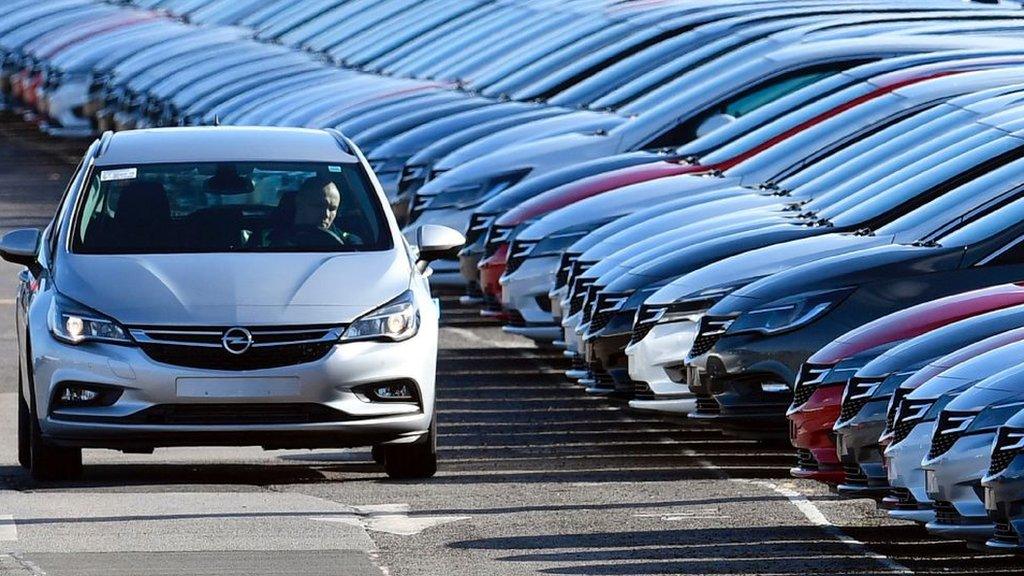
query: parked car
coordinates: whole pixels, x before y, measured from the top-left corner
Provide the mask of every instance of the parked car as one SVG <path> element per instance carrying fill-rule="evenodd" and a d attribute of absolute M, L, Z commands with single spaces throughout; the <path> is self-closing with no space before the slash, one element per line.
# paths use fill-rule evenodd
<path fill-rule="evenodd" d="M 838 454 L 845 476 L 838 488 L 840 494 L 856 497 L 866 495 L 876 499 L 887 497 L 891 490 L 884 465 L 881 441 L 888 419 L 890 402 L 896 392 L 907 393 L 901 386 L 938 359 L 991 337 L 1008 334 L 1012 337 L 1015 329 L 1024 324 L 1024 307 L 1010 306 L 963 319 L 929 331 L 919 336 L 898 344 L 860 369 L 847 383 L 843 394 L 841 411 L 834 428 L 836 444 L 844 447 L 844 451 Z M 956 307 L 958 302 L 955 297 L 950 303 Z"/>
<path fill-rule="evenodd" d="M 1024 531 L 1022 512 L 1015 503 L 1020 501 L 1023 493 L 1020 456 L 1022 452 L 1021 440 L 1024 436 L 1024 409 L 1010 418 L 997 431 L 996 438 L 991 447 L 990 466 L 982 482 L 985 506 L 990 518 L 995 524 L 994 535 L 987 543 L 988 548 L 1000 551 L 1010 551 L 1020 554 L 1024 549 L 1024 543 L 1021 539 L 1021 535 Z"/>

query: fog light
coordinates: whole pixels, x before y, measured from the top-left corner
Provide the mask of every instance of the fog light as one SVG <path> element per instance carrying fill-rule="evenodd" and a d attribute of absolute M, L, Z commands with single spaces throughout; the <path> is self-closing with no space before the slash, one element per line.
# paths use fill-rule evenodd
<path fill-rule="evenodd" d="M 787 384 L 779 383 L 762 383 L 761 386 L 763 392 L 768 393 L 783 393 L 789 391 L 789 387 Z"/>
<path fill-rule="evenodd" d="M 68 382 L 62 384 L 55 393 L 55 404 L 61 406 L 109 406 L 115 403 L 124 391 L 116 387 L 86 383 Z"/>
<path fill-rule="evenodd" d="M 373 388 L 373 395 L 382 400 L 405 400 L 410 401 L 415 398 L 414 394 L 409 385 L 403 382 L 397 382 L 393 383 L 389 383 Z"/>
<path fill-rule="evenodd" d="M 78 403 L 89 403 L 95 401 L 100 395 L 100 393 L 94 390 L 76 387 L 68 387 L 63 390 L 60 398 L 63 403 L 73 404 Z"/>
<path fill-rule="evenodd" d="M 419 399 L 419 392 L 415 382 L 408 379 L 400 379 L 366 384 L 353 388 L 353 392 L 365 401 L 374 402 L 394 402 L 417 403 Z"/>

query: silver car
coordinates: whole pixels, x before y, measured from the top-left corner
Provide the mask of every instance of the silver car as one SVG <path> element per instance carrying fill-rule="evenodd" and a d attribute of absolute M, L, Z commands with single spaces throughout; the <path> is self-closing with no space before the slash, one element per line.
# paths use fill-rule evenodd
<path fill-rule="evenodd" d="M 429 292 L 427 261 L 452 255 L 464 241 L 460 233 L 441 227 L 421 227 L 410 241 L 402 236 L 376 179 L 359 150 L 337 131 L 270 128 L 209 127 L 144 130 L 104 135 L 90 147 L 47 229 L 14 230 L 0 239 L 0 257 L 25 266 L 16 303 L 20 369 L 19 460 L 38 479 L 67 478 L 81 472 L 82 448 L 105 448 L 144 453 L 163 446 L 256 445 L 269 449 L 372 446 L 391 477 L 427 477 L 436 471 L 434 388 L 439 312 Z"/>

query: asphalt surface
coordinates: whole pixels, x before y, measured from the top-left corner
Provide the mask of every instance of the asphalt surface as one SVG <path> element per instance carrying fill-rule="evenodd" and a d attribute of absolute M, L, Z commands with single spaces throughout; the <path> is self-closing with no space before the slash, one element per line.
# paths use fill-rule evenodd
<path fill-rule="evenodd" d="M 0 263 L 0 525 L 0 575 L 102 576 L 137 575 L 494 575 L 517 574 L 614 575 L 669 574 L 1007 574 L 1024 572 L 1022 560 L 1008 556 L 970 553 L 960 543 L 933 539 L 915 526 L 891 521 L 870 502 L 842 500 L 815 483 L 790 479 L 787 471 L 793 460 L 789 450 L 730 438 L 685 422 L 669 422 L 627 411 L 614 402 L 589 396 L 563 379 L 564 360 L 479 319 L 475 309 L 460 308 L 454 295 L 442 295 L 444 317 L 438 366 L 441 469 L 430 481 L 388 481 L 367 450 L 265 452 L 256 448 L 162 449 L 151 455 L 128 455 L 107 451 L 86 451 L 86 476 L 71 484 L 36 484 L 16 465 L 16 358 L 12 306 L 18 268 Z M 45 224 L 85 143 L 46 139 L 33 126 L 0 116 L 0 230 Z"/>

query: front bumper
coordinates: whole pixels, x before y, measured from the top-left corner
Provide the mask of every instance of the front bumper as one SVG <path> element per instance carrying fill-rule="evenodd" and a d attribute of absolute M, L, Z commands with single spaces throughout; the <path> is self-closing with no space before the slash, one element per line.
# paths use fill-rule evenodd
<path fill-rule="evenodd" d="M 599 370 L 609 376 L 617 395 L 624 398 L 632 398 L 635 392 L 634 383 L 629 376 L 627 360 L 624 350 L 629 341 L 631 335 L 626 333 L 595 336 L 585 340 L 585 355 L 587 363 L 595 371 Z"/>
<path fill-rule="evenodd" d="M 527 324 L 552 324 L 551 304 L 548 294 L 553 285 L 560 258 L 559 256 L 545 256 L 536 258 L 527 258 L 513 273 L 504 275 L 500 279 L 502 305 L 506 310 L 517 310 Z"/>
<path fill-rule="evenodd" d="M 959 438 L 949 451 L 933 459 L 927 459 L 921 463 L 928 474 L 933 474 L 935 481 L 932 486 L 926 486 L 929 497 L 935 502 L 936 520 L 925 525 L 929 532 L 945 537 L 986 540 L 992 536 L 994 529 L 984 505 L 983 497 L 979 495 L 981 481 L 988 466 L 990 451 L 994 435 L 990 433 L 968 435 Z"/>
<path fill-rule="evenodd" d="M 994 477 L 987 477 L 983 483 L 986 492 L 985 501 L 990 519 L 994 521 L 996 526 L 993 538 L 986 542 L 986 546 L 991 549 L 1019 553 L 1024 553 L 1024 491 L 1024 463 L 1019 457 L 1010 466 Z"/>
<path fill-rule="evenodd" d="M 930 448 L 934 422 L 924 422 L 915 426 L 908 436 L 899 443 L 891 445 L 885 450 L 886 468 L 889 483 L 893 490 L 905 491 L 910 497 L 902 499 L 903 505 L 895 499 L 883 500 L 883 505 L 891 517 L 923 523 L 932 522 L 935 517 L 933 503 L 926 490 L 924 474 L 921 463 Z"/>
<path fill-rule="evenodd" d="M 844 476 L 837 454 L 835 440 L 832 429 L 838 415 L 844 387 L 836 382 L 825 385 L 819 385 L 807 401 L 798 407 L 788 411 L 790 441 L 796 449 L 803 451 L 797 466 L 790 471 L 794 477 L 815 480 L 830 484 L 837 484 L 843 480 Z M 813 465 L 806 457 L 813 457 Z"/>
<path fill-rule="evenodd" d="M 885 402 L 870 403 L 855 418 L 836 426 L 837 450 L 845 475 L 844 481 L 838 488 L 840 494 L 852 497 L 864 497 L 879 500 L 889 494 L 890 488 L 878 440 L 885 427 Z"/>
<path fill-rule="evenodd" d="M 425 319 L 418 335 L 403 342 L 350 342 L 333 346 L 325 356 L 316 361 L 277 368 L 241 371 L 198 369 L 155 362 L 140 347 L 95 343 L 72 346 L 53 339 L 46 328 L 32 328 L 33 383 L 43 436 L 57 444 L 77 447 L 127 449 L 190 445 L 257 445 L 274 448 L 346 447 L 391 442 L 415 442 L 428 431 L 433 414 L 436 347 L 436 319 Z M 66 382 L 87 383 L 121 390 L 119 398 L 110 406 L 68 407 L 53 402 L 58 389 Z M 352 389 L 357 386 L 391 380 L 411 381 L 417 387 L 420 401 L 407 403 L 372 401 Z"/>
<path fill-rule="evenodd" d="M 627 346 L 625 350 L 628 366 L 628 375 L 633 380 L 645 383 L 656 401 L 668 401 L 672 402 L 685 400 L 695 409 L 696 396 L 691 393 L 686 385 L 673 381 L 665 370 L 668 365 L 678 364 L 686 355 L 692 346 L 697 328 L 696 322 L 684 321 L 657 325 L 642 339 Z"/>

